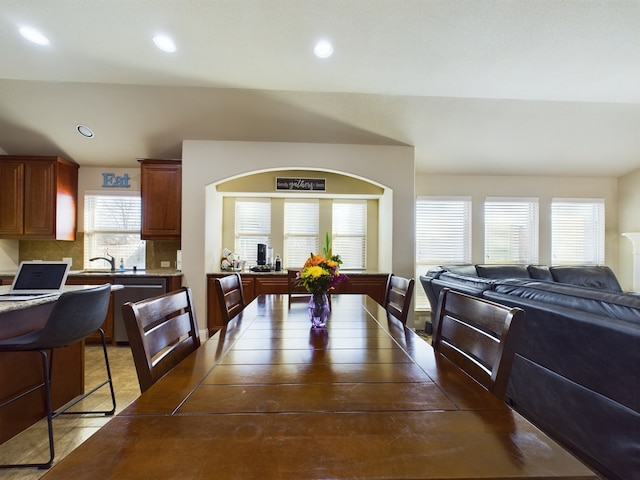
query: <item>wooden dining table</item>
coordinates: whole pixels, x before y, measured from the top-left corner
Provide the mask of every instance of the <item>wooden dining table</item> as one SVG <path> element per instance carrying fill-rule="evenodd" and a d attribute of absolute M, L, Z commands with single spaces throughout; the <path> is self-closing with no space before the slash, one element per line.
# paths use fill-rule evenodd
<path fill-rule="evenodd" d="M 286 295 L 257 296 L 238 316 L 53 468 L 43 477 L 47 479 L 378 479 L 535 478 L 590 479 L 599 477 L 570 453 L 432 349 L 428 343 L 391 316 L 370 297 L 359 295 L 334 295 L 328 327 L 311 329 L 306 301 L 288 300 Z"/>

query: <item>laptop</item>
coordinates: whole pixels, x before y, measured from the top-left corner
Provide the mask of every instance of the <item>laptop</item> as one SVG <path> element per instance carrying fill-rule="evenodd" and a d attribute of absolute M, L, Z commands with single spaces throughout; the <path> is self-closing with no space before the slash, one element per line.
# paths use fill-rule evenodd
<path fill-rule="evenodd" d="M 0 301 L 15 301 L 32 300 L 55 295 L 62 293 L 70 267 L 70 263 L 62 261 L 22 261 L 19 267 L 9 291 L 0 294 Z"/>

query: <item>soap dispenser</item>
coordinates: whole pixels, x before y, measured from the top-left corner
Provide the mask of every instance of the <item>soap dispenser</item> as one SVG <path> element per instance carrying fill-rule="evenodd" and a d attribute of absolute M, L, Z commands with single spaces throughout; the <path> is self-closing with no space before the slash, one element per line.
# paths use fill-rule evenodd
<path fill-rule="evenodd" d="M 119 270 L 120 272 L 124 272 L 125 268 L 124 263 L 124 261 L 122 257 L 120 261 Z"/>

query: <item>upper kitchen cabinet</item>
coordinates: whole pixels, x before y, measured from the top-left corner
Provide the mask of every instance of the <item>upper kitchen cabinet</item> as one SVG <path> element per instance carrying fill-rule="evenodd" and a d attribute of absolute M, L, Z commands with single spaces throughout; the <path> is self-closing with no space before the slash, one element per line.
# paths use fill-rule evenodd
<path fill-rule="evenodd" d="M 142 227 L 141 238 L 149 240 L 180 240 L 181 230 L 181 199 L 182 195 L 181 188 L 182 184 L 181 177 L 181 161 L 173 160 L 162 160 L 142 159 L 141 164 L 141 190 L 142 212 Z"/>
<path fill-rule="evenodd" d="M 0 159 L 0 238 L 23 239 L 38 239 L 75 240 L 77 223 L 78 164 L 59 157 L 45 156 L 14 156 L 2 155 Z"/>

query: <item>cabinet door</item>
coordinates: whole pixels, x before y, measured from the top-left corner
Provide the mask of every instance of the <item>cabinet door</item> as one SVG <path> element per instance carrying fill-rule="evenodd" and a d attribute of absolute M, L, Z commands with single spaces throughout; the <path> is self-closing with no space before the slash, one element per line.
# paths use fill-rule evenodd
<path fill-rule="evenodd" d="M 22 235 L 23 231 L 23 216 L 24 180 L 24 166 L 23 162 L 9 161 L 2 161 L 0 164 L 0 236 Z"/>
<path fill-rule="evenodd" d="M 55 238 L 55 213 L 56 200 L 55 175 L 56 165 L 54 161 L 31 161 L 25 162 L 24 203 L 24 235 L 33 238 Z"/>
<path fill-rule="evenodd" d="M 180 240 L 181 226 L 181 162 L 159 162 L 143 160 L 141 164 L 141 189 L 142 211 L 142 231 L 141 235 L 142 239 L 159 240 Z"/>

